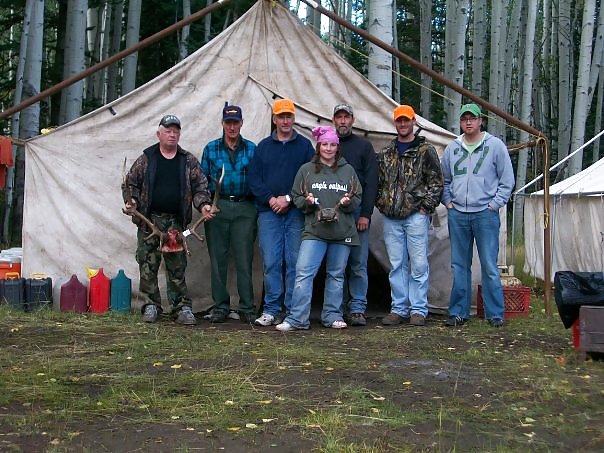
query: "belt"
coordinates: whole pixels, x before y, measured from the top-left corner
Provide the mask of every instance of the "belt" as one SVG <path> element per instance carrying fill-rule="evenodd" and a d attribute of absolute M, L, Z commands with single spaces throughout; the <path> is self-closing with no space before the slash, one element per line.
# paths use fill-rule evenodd
<path fill-rule="evenodd" d="M 223 200 L 224 200 L 232 202 L 237 202 L 252 201 L 254 197 L 250 196 L 240 196 L 228 195 L 220 194 L 219 198 Z"/>

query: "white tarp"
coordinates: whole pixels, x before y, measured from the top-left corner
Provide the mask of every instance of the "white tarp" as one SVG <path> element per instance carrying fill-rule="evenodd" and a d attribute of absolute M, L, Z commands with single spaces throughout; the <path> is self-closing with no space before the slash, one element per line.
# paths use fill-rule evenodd
<path fill-rule="evenodd" d="M 552 280 L 556 271 L 597 272 L 604 272 L 604 157 L 581 172 L 550 186 L 551 276 Z M 539 278 L 544 279 L 543 252 L 544 241 L 543 224 L 543 190 L 530 194 L 525 201 L 524 229 L 525 233 L 525 259 L 524 270 Z"/>
<path fill-rule="evenodd" d="M 26 176 L 23 236 L 23 269 L 26 276 L 32 272 L 44 272 L 54 280 L 55 302 L 59 300 L 59 288 L 73 273 L 86 282 L 86 267 L 102 267 L 107 275 L 114 276 L 121 267 L 132 280 L 135 294 L 138 287 L 138 268 L 134 258 L 136 228 L 121 211 L 122 203 L 120 187 L 124 157 L 130 166 L 143 149 L 156 141 L 155 132 L 161 115 L 175 113 L 183 123 L 181 146 L 198 156 L 207 142 L 221 135 L 221 112 L 225 101 L 240 105 L 244 114 L 243 136 L 256 142 L 270 133 L 272 101 L 277 97 L 294 99 L 296 106 L 296 128 L 307 136 L 317 124 L 330 124 L 333 106 L 342 102 L 349 102 L 355 109 L 357 133 L 366 134 L 376 148 L 382 146 L 395 135 L 391 115 L 396 104 L 355 70 L 283 7 L 267 1 L 260 1 L 235 23 L 208 44 L 163 74 L 127 95 L 48 134 L 31 139 L 26 144 Z M 431 236 L 431 272 L 430 301 L 432 306 L 446 307 L 451 282 L 449 246 L 445 212 L 440 206 Z M 211 306 L 209 261 L 205 246 L 190 238 L 189 243 L 192 253 L 187 271 L 187 281 L 195 309 Z M 449 132 L 423 118 L 417 118 L 423 134 L 438 147 L 440 153 L 453 136 Z M 387 267 L 378 217 L 371 234 L 372 253 Z M 256 256 L 256 300 L 261 298 L 261 261 Z"/>

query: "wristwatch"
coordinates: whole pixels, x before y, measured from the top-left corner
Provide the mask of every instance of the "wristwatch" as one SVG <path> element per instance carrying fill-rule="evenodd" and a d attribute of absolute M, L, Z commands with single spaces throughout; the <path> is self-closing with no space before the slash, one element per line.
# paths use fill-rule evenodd
<path fill-rule="evenodd" d="M 288 193 L 287 195 L 286 193 L 285 198 L 288 203 L 291 203 L 292 200 L 290 195 Z"/>

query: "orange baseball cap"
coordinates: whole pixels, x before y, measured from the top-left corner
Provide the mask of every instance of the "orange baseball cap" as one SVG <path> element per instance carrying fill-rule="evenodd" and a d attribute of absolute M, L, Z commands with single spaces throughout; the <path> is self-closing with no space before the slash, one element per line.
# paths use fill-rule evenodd
<path fill-rule="evenodd" d="M 413 119 L 415 118 L 415 114 L 414 110 L 411 106 L 407 105 L 401 105 L 397 107 L 396 107 L 393 113 L 393 119 L 396 120 L 402 116 L 403 116 L 409 119 Z"/>
<path fill-rule="evenodd" d="M 278 99 L 274 101 L 273 108 L 273 114 L 278 115 L 284 113 L 288 113 L 295 114 L 295 110 L 293 101 L 289 99 Z"/>

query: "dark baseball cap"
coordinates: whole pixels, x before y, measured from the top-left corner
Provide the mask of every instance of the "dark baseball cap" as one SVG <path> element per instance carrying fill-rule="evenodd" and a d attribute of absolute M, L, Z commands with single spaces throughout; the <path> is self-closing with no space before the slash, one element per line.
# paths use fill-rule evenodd
<path fill-rule="evenodd" d="M 351 105 L 346 103 L 342 103 L 335 106 L 333 112 L 333 116 L 334 116 L 340 111 L 344 111 L 353 116 L 354 116 L 353 110 Z"/>
<path fill-rule="evenodd" d="M 240 107 L 235 105 L 228 105 L 224 107 L 223 112 L 223 121 L 230 120 L 242 121 L 242 111 Z"/>
<path fill-rule="evenodd" d="M 179 119 L 179 118 L 172 114 L 168 114 L 168 115 L 163 116 L 159 124 L 160 126 L 167 127 L 171 125 L 174 125 L 181 129 L 181 123 Z"/>

